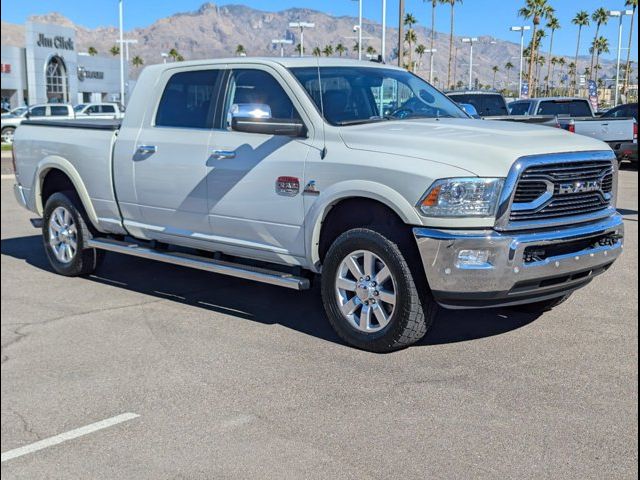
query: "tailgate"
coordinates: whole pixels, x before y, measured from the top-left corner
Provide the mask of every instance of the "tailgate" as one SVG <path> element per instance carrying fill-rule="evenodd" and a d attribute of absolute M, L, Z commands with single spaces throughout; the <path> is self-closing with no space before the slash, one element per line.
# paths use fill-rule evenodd
<path fill-rule="evenodd" d="M 633 138 L 633 119 L 623 119 L 610 118 L 606 119 L 600 119 L 577 121 L 575 126 L 576 130 L 575 133 L 599 139 L 606 142 L 621 141 L 631 141 Z"/>

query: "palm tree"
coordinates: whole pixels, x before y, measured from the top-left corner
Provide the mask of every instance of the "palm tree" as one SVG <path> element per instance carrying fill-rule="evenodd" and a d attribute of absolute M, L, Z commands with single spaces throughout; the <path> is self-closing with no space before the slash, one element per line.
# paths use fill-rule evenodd
<path fill-rule="evenodd" d="M 319 48 L 321 47 L 316 46 L 312 51 L 313 56 L 318 57 L 320 57 L 322 54 L 322 50 Z"/>
<path fill-rule="evenodd" d="M 139 56 L 137 55 L 132 58 L 132 65 L 137 68 L 138 68 L 144 64 L 144 62 L 142 58 Z"/>
<path fill-rule="evenodd" d="M 175 58 L 175 61 L 179 61 L 177 62 L 183 61 L 185 60 L 183 56 L 182 55 L 178 53 Z"/>
<path fill-rule="evenodd" d="M 97 55 L 98 52 L 96 48 L 92 46 L 89 46 L 87 52 L 90 56 L 94 56 Z"/>
<path fill-rule="evenodd" d="M 115 45 L 111 47 L 109 51 L 113 56 L 118 56 L 120 53 L 120 48 L 117 46 Z"/>
<path fill-rule="evenodd" d="M 339 55 L 341 58 L 344 53 L 345 53 L 347 49 L 346 48 L 342 43 L 338 43 L 335 48 L 335 50 Z"/>
<path fill-rule="evenodd" d="M 462 3 L 462 0 L 438 0 L 443 4 L 450 4 L 450 29 L 449 52 L 448 68 L 447 77 L 447 81 L 446 86 L 450 85 L 451 81 L 451 69 L 453 58 L 454 31 L 454 11 L 455 3 Z"/>
<path fill-rule="evenodd" d="M 554 83 L 553 81 L 555 73 L 555 69 L 559 61 L 558 57 L 553 56 L 548 63 L 547 84 L 545 88 L 548 96 Z"/>
<path fill-rule="evenodd" d="M 245 48 L 242 44 L 238 44 L 235 50 L 235 55 L 238 56 L 246 55 L 246 53 L 247 53 Z"/>
<path fill-rule="evenodd" d="M 435 85 L 437 86 L 439 82 L 439 79 L 436 75 L 433 79 L 434 86 Z"/>
<path fill-rule="evenodd" d="M 420 44 L 416 46 L 415 51 L 419 58 L 419 62 L 420 64 L 422 63 L 422 59 L 426 51 L 426 47 L 424 44 Z"/>
<path fill-rule="evenodd" d="M 371 45 L 369 45 L 366 50 L 366 54 L 372 57 L 377 53 L 376 49 Z"/>
<path fill-rule="evenodd" d="M 412 46 L 417 40 L 417 36 L 415 31 L 413 27 L 417 22 L 417 21 L 414 15 L 410 13 L 407 13 L 404 19 L 404 25 L 408 27 L 408 28 L 405 34 L 405 40 L 408 44 L 409 65 L 409 69 L 413 71 L 412 50 Z"/>
<path fill-rule="evenodd" d="M 626 0 L 625 5 L 627 7 L 631 7 L 632 11 L 632 15 L 631 19 L 629 37 L 627 52 L 627 57 L 625 65 L 625 73 L 622 90 L 626 94 L 628 86 L 631 68 L 630 67 L 630 57 L 632 44 L 633 34 L 633 26 L 636 12 L 638 4 L 638 0 Z"/>
<path fill-rule="evenodd" d="M 560 83 L 564 86 L 565 81 L 565 77 L 564 70 L 566 63 L 566 61 L 564 57 L 560 57 L 558 60 L 558 64 L 560 67 Z"/>
<path fill-rule="evenodd" d="M 168 55 L 175 61 L 176 61 L 179 55 L 180 55 L 176 49 L 174 48 L 173 48 L 169 50 Z"/>
<path fill-rule="evenodd" d="M 550 40 L 549 51 L 547 61 L 548 65 L 547 70 L 547 75 L 548 79 L 546 87 L 547 93 L 549 92 L 549 81 L 552 80 L 553 76 L 551 71 L 552 65 L 555 66 L 551 60 L 552 58 L 553 42 L 555 30 L 560 29 L 561 27 L 559 21 L 556 16 L 551 16 L 547 22 L 546 26 L 550 31 Z M 556 63 L 557 65 L 557 58 Z"/>
<path fill-rule="evenodd" d="M 589 15 L 587 11 L 582 10 L 578 12 L 572 20 L 572 23 L 578 27 L 578 31 L 576 49 L 575 57 L 573 62 L 576 67 L 574 70 L 573 83 L 574 89 L 574 96 L 577 89 L 577 70 L 578 58 L 580 46 L 581 32 L 582 28 L 590 25 L 590 20 Z"/>
<path fill-rule="evenodd" d="M 325 46 L 322 52 L 327 58 L 333 54 L 333 47 L 330 45 L 326 45 L 328 46 Z"/>
<path fill-rule="evenodd" d="M 542 68 L 545 64 L 547 59 L 543 56 L 539 56 L 536 60 L 536 65 L 537 69 L 535 73 L 536 73 L 536 84 L 539 85 L 540 83 L 540 77 L 542 72 Z"/>
<path fill-rule="evenodd" d="M 492 68 L 493 76 L 492 85 L 492 89 L 495 89 L 496 76 L 499 71 L 499 67 L 496 65 L 495 64 Z"/>
<path fill-rule="evenodd" d="M 352 51 L 357 53 L 359 50 L 359 43 L 358 41 L 354 41 L 354 44 L 352 48 Z"/>
<path fill-rule="evenodd" d="M 507 72 L 507 77 L 506 86 L 508 89 L 510 82 L 510 72 L 514 67 L 514 66 L 509 60 L 504 66 L 504 67 Z"/>
<path fill-rule="evenodd" d="M 297 43 L 294 49 L 295 51 L 299 56 L 301 53 L 302 47 L 300 43 L 298 43 L 298 45 Z"/>
<path fill-rule="evenodd" d="M 605 25 L 608 21 L 608 12 L 603 8 L 598 8 L 592 15 L 591 19 L 596 25 L 596 30 L 592 44 L 592 46 L 595 44 L 598 38 L 601 25 Z M 595 55 L 595 48 L 592 52 L 591 59 L 590 68 L 591 66 L 591 72 L 593 72 L 593 68 Z"/>
<path fill-rule="evenodd" d="M 538 40 L 537 34 L 537 30 L 542 18 L 548 18 L 554 13 L 554 9 L 547 3 L 547 0 L 525 0 L 525 6 L 518 11 L 518 15 L 526 19 L 531 19 L 533 27 L 532 32 L 532 38 Z M 530 92 L 533 92 L 534 83 L 534 67 L 536 63 L 537 43 L 533 42 L 529 61 L 528 76 L 528 80 Z"/>
<path fill-rule="evenodd" d="M 543 56 L 543 62 L 540 62 L 541 55 L 539 54 L 540 46 L 543 40 L 546 36 L 546 32 L 541 29 L 536 32 L 536 36 L 532 39 L 531 43 L 533 54 L 532 53 L 533 59 L 530 58 L 530 62 L 534 61 L 534 70 L 542 64 L 543 66 L 546 61 Z M 536 96 L 539 86 L 539 80 L 538 82 L 540 76 L 539 71 L 537 73 L 534 71 L 534 84 L 530 86 L 530 92 L 533 92 Z"/>
<path fill-rule="evenodd" d="M 430 69 L 433 63 L 431 60 L 434 54 L 433 49 L 434 51 L 435 33 L 435 19 L 436 7 L 439 0 L 423 0 L 426 1 L 431 1 L 432 8 L 431 9 L 431 21 L 430 42 Z M 429 73 L 429 77 L 432 78 L 433 74 L 430 70 Z"/>
<path fill-rule="evenodd" d="M 591 50 L 593 55 L 595 55 L 595 63 L 594 67 L 595 73 L 595 77 L 596 83 L 598 80 L 598 71 L 602 68 L 599 63 L 600 55 L 603 53 L 609 53 L 609 42 L 606 37 L 600 36 L 593 42 Z"/>

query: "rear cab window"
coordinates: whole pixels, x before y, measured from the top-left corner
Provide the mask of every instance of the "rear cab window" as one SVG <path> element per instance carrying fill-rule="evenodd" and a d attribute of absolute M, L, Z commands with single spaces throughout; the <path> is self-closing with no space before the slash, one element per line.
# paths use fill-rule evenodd
<path fill-rule="evenodd" d="M 575 100 L 545 100 L 540 102 L 536 113 L 539 115 L 554 115 L 574 117 L 592 117 L 592 111 L 587 100 Z"/>
<path fill-rule="evenodd" d="M 50 115 L 53 116 L 68 116 L 69 114 L 69 110 L 67 106 L 50 106 Z"/>
<path fill-rule="evenodd" d="M 502 96 L 497 94 L 479 94 L 475 95 L 471 94 L 452 94 L 448 96 L 453 100 L 460 104 L 472 104 L 480 116 L 497 116 L 508 115 L 508 112 L 506 104 Z"/>
<path fill-rule="evenodd" d="M 155 126 L 164 127 L 193 128 L 212 128 L 217 100 L 216 92 L 222 69 L 207 69 L 179 72 L 174 74 L 169 78 L 159 102 L 155 118 Z"/>
<path fill-rule="evenodd" d="M 530 102 L 519 102 L 517 103 L 513 103 L 509 106 L 510 114 L 513 115 L 527 115 L 529 111 L 530 106 Z"/>

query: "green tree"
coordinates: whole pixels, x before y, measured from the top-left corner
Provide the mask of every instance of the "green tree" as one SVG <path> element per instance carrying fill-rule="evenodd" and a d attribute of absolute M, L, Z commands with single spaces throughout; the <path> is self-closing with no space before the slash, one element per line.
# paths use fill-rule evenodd
<path fill-rule="evenodd" d="M 551 71 L 552 67 L 552 61 L 551 63 L 553 47 L 554 34 L 556 30 L 561 28 L 559 21 L 556 17 L 552 15 L 548 20 L 546 26 L 550 31 L 550 40 L 549 51 L 547 61 L 547 79 L 546 90 L 548 95 L 550 87 L 550 82 L 553 76 Z"/>
<path fill-rule="evenodd" d="M 602 68 L 599 62 L 601 53 L 610 53 L 609 42 L 606 37 L 600 36 L 592 43 L 591 52 L 595 57 L 595 64 L 593 68 L 595 72 L 595 79 L 597 83 L 598 77 L 598 71 Z"/>
<path fill-rule="evenodd" d="M 574 90 L 573 94 L 576 95 L 577 91 L 577 68 L 581 37 L 581 32 L 582 28 L 590 25 L 590 20 L 589 15 L 587 11 L 582 10 L 578 12 L 572 20 L 572 23 L 578 27 L 577 41 L 576 46 L 576 51 L 574 61 L 576 68 L 574 68 L 573 82 L 573 86 Z"/>
<path fill-rule="evenodd" d="M 638 0 L 626 0 L 625 5 L 627 7 L 631 7 L 632 11 L 627 52 L 627 56 L 625 66 L 625 72 L 622 90 L 623 94 L 627 92 L 628 87 L 631 68 L 630 69 L 631 60 L 630 56 L 632 47 L 632 42 L 634 37 L 633 33 L 633 28 L 635 17 L 636 12 L 638 4 Z"/>
<path fill-rule="evenodd" d="M 599 8 L 593 12 L 591 19 L 596 25 L 596 31 L 592 43 L 592 47 L 597 41 L 599 37 L 599 32 L 602 25 L 606 25 L 608 21 L 608 12 L 603 8 Z M 590 67 L 593 75 L 593 68 L 596 50 L 592 48 L 591 62 Z"/>
<path fill-rule="evenodd" d="M 547 19 L 554 13 L 554 9 L 548 4 L 547 0 L 525 0 L 525 6 L 518 11 L 518 15 L 527 20 L 532 20 L 532 37 L 534 40 L 532 43 L 531 54 L 529 59 L 528 76 L 528 80 L 530 92 L 534 92 L 535 88 L 534 79 L 534 68 L 536 65 L 537 49 L 539 45 L 539 39 L 537 35 L 538 28 L 543 18 Z"/>
<path fill-rule="evenodd" d="M 87 52 L 90 56 L 94 56 L 97 55 L 98 52 L 96 48 L 92 46 L 89 46 Z"/>
<path fill-rule="evenodd" d="M 242 56 L 247 54 L 245 47 L 241 44 L 238 44 L 235 50 L 235 55 L 238 56 Z"/>
<path fill-rule="evenodd" d="M 435 39 L 435 23 L 436 7 L 439 0 L 423 0 L 431 2 L 431 19 L 430 42 L 430 47 L 429 78 L 433 77 L 433 72 L 431 72 L 431 66 L 434 64 L 431 62 L 431 58 L 434 54 L 433 49 L 434 51 Z"/>
<path fill-rule="evenodd" d="M 332 55 L 334 50 L 333 49 L 332 45 L 326 45 L 322 51 L 322 52 L 326 57 L 330 57 Z"/>
<path fill-rule="evenodd" d="M 173 48 L 169 50 L 168 55 L 175 61 L 177 61 L 178 56 L 180 55 L 177 49 Z"/>
<path fill-rule="evenodd" d="M 120 53 L 120 48 L 117 46 L 115 45 L 111 47 L 109 51 L 113 56 L 118 56 Z"/>
<path fill-rule="evenodd" d="M 139 56 L 137 55 L 132 58 L 132 65 L 137 68 L 138 68 L 144 64 L 144 62 L 142 58 Z"/>
<path fill-rule="evenodd" d="M 408 45 L 408 57 L 409 61 L 408 64 L 410 70 L 413 70 L 412 50 L 412 46 L 417 40 L 417 35 L 413 27 L 417 22 L 417 20 L 413 14 L 407 13 L 404 19 L 404 25 L 408 27 L 405 36 L 405 41 Z"/>
<path fill-rule="evenodd" d="M 345 46 L 341 43 L 338 43 L 335 48 L 335 50 L 341 58 L 343 55 L 347 50 Z"/>
<path fill-rule="evenodd" d="M 377 52 L 375 48 L 373 46 L 369 45 L 366 50 L 367 55 L 372 56 L 374 56 Z"/>
<path fill-rule="evenodd" d="M 312 55 L 316 57 L 320 57 L 322 54 L 322 50 L 319 48 L 321 47 L 316 46 L 312 51 Z"/>
<path fill-rule="evenodd" d="M 496 76 L 499 71 L 499 67 L 496 65 L 495 64 L 492 68 L 493 75 L 492 84 L 492 88 L 495 89 L 496 77 Z"/>
<path fill-rule="evenodd" d="M 421 64 L 424 55 L 426 52 L 426 46 L 423 44 L 418 44 L 415 49 L 415 53 L 418 55 L 419 61 Z"/>
<path fill-rule="evenodd" d="M 510 72 L 514 67 L 514 66 L 509 60 L 504 66 L 505 69 L 507 73 L 506 87 L 508 90 L 510 83 Z"/>
<path fill-rule="evenodd" d="M 454 31 L 455 17 L 455 3 L 462 3 L 462 0 L 439 0 L 441 4 L 446 4 L 450 5 L 450 27 L 449 50 L 449 54 L 447 76 L 447 86 L 451 84 L 451 71 L 453 60 Z"/>

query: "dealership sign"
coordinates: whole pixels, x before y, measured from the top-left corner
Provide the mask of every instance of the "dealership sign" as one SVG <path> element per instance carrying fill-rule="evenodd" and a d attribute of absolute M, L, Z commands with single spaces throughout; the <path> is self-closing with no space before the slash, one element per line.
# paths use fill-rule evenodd
<path fill-rule="evenodd" d="M 77 72 L 78 78 L 81 82 L 87 79 L 104 80 L 104 72 L 100 71 L 95 71 L 87 70 L 83 67 L 78 67 Z"/>
<path fill-rule="evenodd" d="M 74 50 L 74 41 L 70 38 L 66 38 L 62 36 L 48 37 L 41 33 L 37 37 L 36 45 L 40 47 L 61 49 L 66 50 Z"/>

